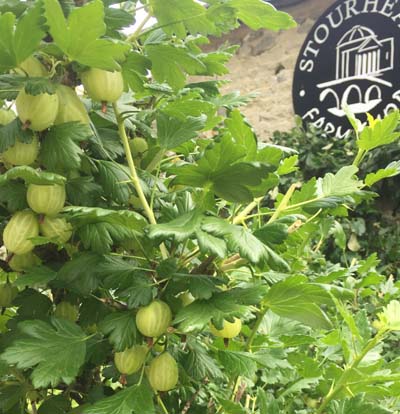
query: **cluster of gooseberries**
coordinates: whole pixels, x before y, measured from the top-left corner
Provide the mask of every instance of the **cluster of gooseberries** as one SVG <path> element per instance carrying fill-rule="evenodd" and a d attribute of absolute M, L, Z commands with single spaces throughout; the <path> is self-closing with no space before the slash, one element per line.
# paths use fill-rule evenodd
<path fill-rule="evenodd" d="M 73 235 L 73 227 L 60 213 L 68 199 L 64 183 L 28 183 L 26 191 L 26 199 L 29 209 L 15 212 L 5 226 L 3 234 L 3 242 L 8 254 L 8 265 L 16 272 L 24 272 L 40 263 L 40 259 L 34 252 L 35 246 L 34 239 L 40 235 L 57 244 L 65 245 Z M 17 138 L 12 146 L 8 148 L 0 155 L 4 168 L 8 169 L 18 166 L 29 166 L 41 169 L 40 153 L 41 137 L 45 136 L 48 129 L 54 126 L 70 122 L 78 122 L 90 126 L 90 119 L 85 106 L 73 88 L 63 84 L 58 84 L 54 94 L 44 92 L 34 95 L 29 93 L 22 86 L 15 102 L 16 115 L 10 108 L 0 110 L 0 125 L 7 125 L 18 117 L 24 129 L 29 129 L 33 132 L 30 142 Z M 139 309 L 136 315 L 136 324 L 139 331 L 145 338 L 149 338 L 147 344 L 137 344 L 120 352 L 115 352 L 114 363 L 123 378 L 147 367 L 146 373 L 152 388 L 157 391 L 169 391 L 177 385 L 179 376 L 177 363 L 171 354 L 153 340 L 164 337 L 172 322 L 172 313 L 168 305 L 160 300 L 153 300 L 150 304 Z M 121 73 L 92 68 L 81 73 L 80 77 L 87 94 L 92 100 L 101 102 L 105 110 L 107 102 L 116 102 L 123 93 L 124 85 Z M 32 56 L 17 68 L 17 73 L 31 77 L 49 76 L 45 67 L 37 58 Z M 79 318 L 79 307 L 63 299 L 55 306 L 54 317 L 76 322 Z M 224 321 L 221 330 L 210 324 L 210 330 L 216 336 L 228 339 L 237 336 L 241 329 L 241 321 L 235 318 L 232 322 Z M 132 157 L 139 166 L 149 148 L 145 139 L 137 137 L 129 141 Z M 10 307 L 18 291 L 8 280 L 0 288 L 0 307 Z M 188 292 L 181 295 L 183 306 L 190 304 L 194 299 Z"/>

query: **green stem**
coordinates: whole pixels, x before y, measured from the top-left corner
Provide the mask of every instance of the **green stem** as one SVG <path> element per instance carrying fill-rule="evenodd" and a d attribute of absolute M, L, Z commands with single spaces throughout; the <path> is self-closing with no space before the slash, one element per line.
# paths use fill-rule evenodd
<path fill-rule="evenodd" d="M 165 414 L 169 414 L 168 410 L 162 400 L 160 396 L 158 394 L 157 397 L 157 401 L 160 406 Z"/>
<path fill-rule="evenodd" d="M 383 330 L 378 332 L 376 336 L 369 341 L 362 351 L 354 360 L 343 372 L 336 384 L 329 392 L 316 412 L 316 414 L 322 414 L 326 408 L 332 400 L 347 384 L 347 380 L 354 369 L 356 369 L 361 362 L 370 351 L 379 343 L 386 332 L 387 331 Z"/>
<path fill-rule="evenodd" d="M 151 173 L 154 170 L 164 157 L 165 151 L 166 150 L 162 149 L 158 152 L 157 152 L 153 159 L 151 161 L 146 168 L 146 171 Z"/>
<path fill-rule="evenodd" d="M 353 165 L 358 167 L 365 156 L 366 154 L 368 152 L 362 149 L 359 149 L 357 154 L 352 164 Z"/>
<path fill-rule="evenodd" d="M 255 337 L 261 324 L 264 317 L 268 310 L 268 307 L 264 307 L 262 308 L 261 308 L 258 314 L 257 318 L 250 335 L 247 340 L 245 345 L 245 349 L 246 351 L 250 351 Z"/>
<path fill-rule="evenodd" d="M 281 202 L 272 216 L 269 220 L 267 224 L 269 224 L 273 222 L 278 219 L 281 213 L 286 209 L 287 209 L 289 201 L 297 187 L 298 187 L 298 184 L 292 184 L 285 195 L 284 196 Z"/>
<path fill-rule="evenodd" d="M 128 42 L 133 42 L 138 37 L 139 37 L 143 29 L 146 24 L 152 17 L 152 16 L 149 12 L 139 25 L 135 31 L 135 32 L 130 35 L 127 39 Z"/>
<path fill-rule="evenodd" d="M 252 202 L 240 213 L 235 217 L 233 218 L 232 223 L 235 224 L 241 224 L 245 221 L 248 216 L 248 215 L 253 209 L 257 207 L 258 204 L 262 201 L 263 197 L 259 197 L 261 198 L 257 198 Z"/>
<path fill-rule="evenodd" d="M 130 172 L 132 182 L 134 186 L 139 198 L 146 215 L 148 219 L 151 224 L 157 224 L 157 222 L 153 211 L 149 205 L 142 189 L 135 165 L 133 159 L 128 139 L 125 128 L 124 121 L 119 112 L 116 103 L 113 103 L 113 107 L 116 118 L 117 119 L 119 134 L 123 144 Z M 165 245 L 161 244 L 160 248 L 163 259 L 168 258 L 168 253 L 166 249 Z"/>

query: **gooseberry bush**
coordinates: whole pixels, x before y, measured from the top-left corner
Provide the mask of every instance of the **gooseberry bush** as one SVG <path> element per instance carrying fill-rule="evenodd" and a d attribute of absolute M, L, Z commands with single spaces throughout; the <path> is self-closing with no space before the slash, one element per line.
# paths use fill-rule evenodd
<path fill-rule="evenodd" d="M 284 30 L 295 25 L 291 17 L 261 0 L 147 0 L 142 2 L 113 0 L 71 1 L 44 0 L 0 2 L 0 97 L 4 101 L 0 113 L 0 214 L 2 230 L 2 249 L 0 299 L 0 412 L 6 414 L 139 414 L 360 413 L 394 413 L 400 410 L 400 365 L 399 350 L 400 308 L 398 283 L 389 275 L 381 274 L 376 254 L 345 264 L 329 262 L 321 253 L 323 244 L 331 241 L 346 254 L 347 240 L 338 220 L 365 201 L 377 197 L 373 185 L 400 172 L 397 160 L 363 177 L 358 168 L 369 152 L 398 140 L 399 113 L 394 111 L 381 121 L 369 117 L 367 125 L 361 125 L 349 112 L 349 119 L 355 129 L 358 154 L 336 172 L 286 186 L 288 175 L 297 172 L 297 154 L 289 148 L 260 142 L 239 109 L 250 100 L 235 93 L 223 94 L 216 76 L 228 73 L 227 65 L 236 48 L 229 45 L 207 53 L 202 48 L 211 36 L 219 36 L 244 23 L 252 29 Z M 129 34 L 125 31 L 141 13 L 146 12 Z"/>

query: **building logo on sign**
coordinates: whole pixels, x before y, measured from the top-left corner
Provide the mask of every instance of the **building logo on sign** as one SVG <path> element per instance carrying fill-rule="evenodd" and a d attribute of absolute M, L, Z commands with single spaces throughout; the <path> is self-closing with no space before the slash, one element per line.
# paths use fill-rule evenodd
<path fill-rule="evenodd" d="M 363 121 L 367 112 L 371 113 L 376 117 L 383 116 L 400 104 L 400 30 L 400 0 L 341 0 L 333 5 L 319 20 L 309 34 L 299 56 L 295 73 L 293 89 L 293 96 L 295 111 L 306 122 L 312 123 L 329 134 L 344 136 L 351 131 L 343 108 L 347 107 Z"/>

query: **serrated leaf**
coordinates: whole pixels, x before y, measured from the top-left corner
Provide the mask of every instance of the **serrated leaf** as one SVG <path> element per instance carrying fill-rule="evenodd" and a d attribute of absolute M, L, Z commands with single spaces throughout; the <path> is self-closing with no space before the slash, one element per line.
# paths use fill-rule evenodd
<path fill-rule="evenodd" d="M 202 5 L 197 3 L 193 0 L 171 0 L 167 3 L 163 0 L 150 0 L 150 4 L 159 23 L 165 32 L 171 35 L 173 34 L 180 38 L 185 38 L 188 33 L 195 34 L 201 34 L 205 35 L 212 34 L 216 34 L 216 28 L 213 22 L 208 16 L 207 9 Z"/>
<path fill-rule="evenodd" d="M 85 408 L 82 413 L 89 414 L 131 414 L 135 413 L 148 414 L 155 414 L 155 409 L 153 403 L 153 391 L 145 384 L 141 384 L 130 387 L 118 392 L 113 396 L 100 400 L 93 405 Z"/>
<path fill-rule="evenodd" d="M 34 168 L 27 166 L 20 166 L 12 168 L 5 173 L 0 176 L 0 186 L 6 183 L 11 180 L 20 179 L 24 180 L 26 184 L 35 184 L 39 185 L 56 184 L 64 184 L 66 180 L 63 176 L 49 172 L 36 170 Z"/>
<path fill-rule="evenodd" d="M 131 347 L 136 343 L 137 331 L 134 314 L 129 311 L 117 311 L 107 316 L 99 325 L 100 330 L 108 337 L 116 352 L 119 352 Z"/>
<path fill-rule="evenodd" d="M 195 56 L 190 53 L 187 49 L 180 47 L 175 47 L 171 45 L 163 44 L 148 44 L 145 49 L 147 56 L 152 63 L 152 73 L 155 80 L 161 83 L 166 82 L 175 90 L 181 89 L 185 84 L 186 74 L 193 75 L 205 69 L 204 64 Z"/>
<path fill-rule="evenodd" d="M 32 381 L 35 388 L 46 387 L 50 385 L 54 387 L 62 381 L 68 384 L 73 382 L 85 358 L 86 351 L 85 336 L 81 329 L 74 323 L 64 320 L 52 319 L 52 326 L 42 321 L 27 321 L 19 324 L 19 328 L 25 339 L 17 339 L 0 357 L 10 364 L 14 364 L 20 369 L 24 369 L 33 368 L 32 375 Z"/>
<path fill-rule="evenodd" d="M 85 252 L 71 258 L 72 259 L 64 264 L 58 272 L 57 277 L 57 281 L 63 285 L 84 295 L 88 294 L 93 290 L 97 288 L 99 284 L 98 273 L 99 269 L 98 267 L 103 260 L 104 257 L 92 252 Z"/>
<path fill-rule="evenodd" d="M 33 132 L 28 129 L 23 129 L 21 121 L 18 118 L 3 126 L 0 126 L 0 153 L 5 151 L 16 143 L 17 137 L 19 141 L 24 143 L 28 143 L 32 142 L 33 136 Z"/>
<path fill-rule="evenodd" d="M 99 182 L 102 186 L 104 190 L 104 193 L 114 201 L 123 204 L 127 204 L 129 199 L 130 193 L 130 189 L 128 184 L 131 180 L 130 176 L 127 170 L 120 165 L 116 163 L 108 161 L 97 161 L 97 164 L 99 176 Z"/>
<path fill-rule="evenodd" d="M 365 181 L 366 186 L 371 186 L 380 181 L 386 178 L 397 176 L 400 172 L 400 161 L 393 161 L 383 169 L 380 169 L 374 173 L 370 173 L 366 176 Z"/>
<path fill-rule="evenodd" d="M 78 143 L 89 138 L 92 134 L 89 128 L 82 124 L 75 122 L 70 122 L 52 127 L 41 144 L 40 156 L 44 166 L 49 170 L 57 172 L 67 171 L 80 168 L 81 160 L 82 150 Z"/>
<path fill-rule="evenodd" d="M 255 361 L 250 357 L 248 353 L 242 352 L 236 352 L 224 350 L 219 350 L 217 355 L 220 362 L 228 373 L 233 376 L 243 376 L 248 378 L 252 378 L 257 369 L 257 365 Z"/>
<path fill-rule="evenodd" d="M 49 27 L 49 31 L 58 47 L 71 59 L 85 65 L 111 71 L 119 70 L 120 66 L 119 62 L 125 60 L 125 56 L 130 49 L 130 45 L 119 41 L 113 41 L 102 38 L 106 32 L 106 26 L 104 22 L 104 6 L 102 0 L 95 0 L 81 7 L 73 9 L 67 20 L 65 19 L 60 5 L 57 0 L 43 0 L 46 20 Z"/>
<path fill-rule="evenodd" d="M 168 116 L 161 112 L 157 116 L 157 128 L 158 138 L 160 146 L 167 150 L 170 150 L 175 148 L 189 140 L 195 138 L 200 130 L 204 128 L 207 118 L 204 114 L 197 117 L 189 116 L 183 121 L 179 119 Z"/>
<path fill-rule="evenodd" d="M 23 210 L 28 207 L 26 197 L 26 193 L 27 189 L 24 183 L 10 181 L 0 186 L 0 202 L 5 205 L 8 211 L 13 212 Z"/>
<path fill-rule="evenodd" d="M 317 180 L 317 193 L 319 197 L 344 196 L 352 195 L 360 191 L 363 185 L 362 181 L 358 180 L 355 176 L 359 169 L 355 166 L 345 166 L 340 169 L 335 175 L 331 173 L 327 173 L 324 177 Z"/>
<path fill-rule="evenodd" d="M 261 0 L 231 0 L 227 3 L 231 5 L 237 10 L 237 18 L 252 29 L 257 30 L 262 28 L 276 31 L 289 28 L 296 27 L 296 23 L 290 15 L 284 12 L 279 11 L 272 5 Z"/>
<path fill-rule="evenodd" d="M 269 291 L 265 298 L 265 302 L 270 309 L 275 313 L 281 316 L 299 321 L 309 326 L 319 329 L 328 329 L 332 326 L 328 317 L 319 306 L 324 303 L 332 303 L 332 299 L 324 289 L 314 284 L 305 283 L 304 277 L 290 277 L 284 281 L 274 284 Z"/>
<path fill-rule="evenodd" d="M 56 278 L 57 274 L 56 272 L 48 267 L 44 266 L 37 266 L 27 270 L 22 276 L 21 274 L 14 283 L 15 286 L 26 287 L 26 286 L 33 287 L 45 287 L 48 283 Z"/>
<path fill-rule="evenodd" d="M 369 151 L 378 147 L 392 143 L 400 137 L 400 133 L 395 131 L 399 124 L 400 114 L 398 110 L 392 112 L 381 120 L 374 120 L 373 125 L 368 126 L 364 128 L 357 143 L 358 147 L 363 150 Z"/>
<path fill-rule="evenodd" d="M 236 288 L 229 291 L 214 293 L 210 299 L 206 300 L 199 299 L 187 306 L 181 309 L 176 316 L 174 323 L 179 324 L 179 328 L 188 332 L 203 329 L 212 319 L 217 325 L 221 324 L 223 320 L 235 316 L 239 316 L 245 313 L 248 306 L 259 303 L 265 291 L 260 287 L 254 288 Z"/>
<path fill-rule="evenodd" d="M 16 67 L 36 51 L 45 33 L 42 27 L 41 8 L 39 3 L 35 3 L 34 7 L 30 7 L 17 22 L 13 13 L 7 13 L 0 15 L 0 67 L 3 70 L 8 70 Z"/>

